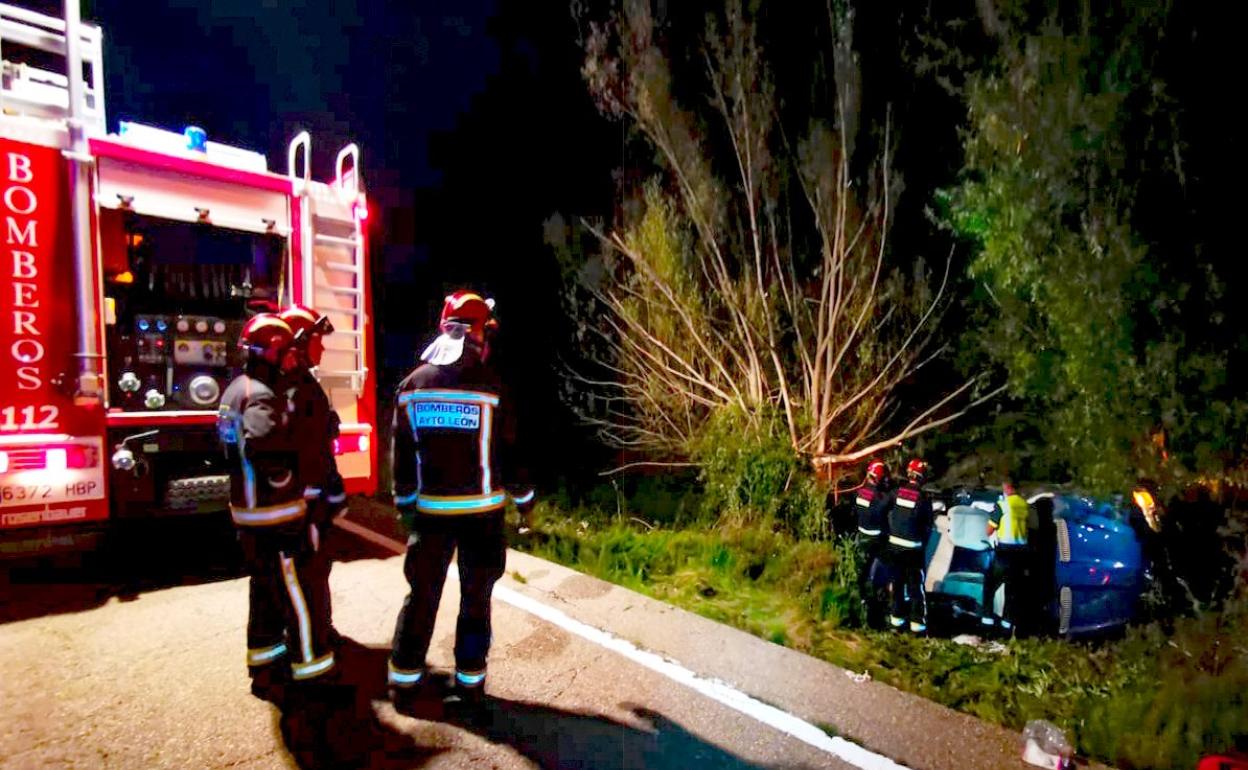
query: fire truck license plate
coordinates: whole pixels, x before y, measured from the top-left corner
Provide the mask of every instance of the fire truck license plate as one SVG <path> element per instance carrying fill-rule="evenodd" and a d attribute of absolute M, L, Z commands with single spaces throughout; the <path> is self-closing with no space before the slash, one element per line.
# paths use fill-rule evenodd
<path fill-rule="evenodd" d="M 53 503 L 60 503 L 99 499 L 104 496 L 103 472 L 97 468 L 71 471 L 32 471 L 5 474 L 0 485 L 0 508 L 5 508 Z"/>

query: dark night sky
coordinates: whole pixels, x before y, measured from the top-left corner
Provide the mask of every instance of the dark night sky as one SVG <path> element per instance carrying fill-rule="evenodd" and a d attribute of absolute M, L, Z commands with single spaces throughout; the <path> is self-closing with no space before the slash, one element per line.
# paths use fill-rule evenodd
<path fill-rule="evenodd" d="M 142 15 L 134 13 L 135 5 L 121 0 L 100 0 L 88 14 L 105 29 L 110 121 L 133 119 L 177 128 L 192 121 L 206 127 L 211 138 L 268 152 L 272 166 L 282 170 L 286 141 L 302 127 L 312 131 L 318 160 L 331 159 L 339 144 L 351 138 L 360 142 L 371 160 L 367 168 L 388 171 L 404 186 L 430 185 L 437 181 L 426 152 L 431 132 L 449 129 L 499 65 L 498 44 L 486 31 L 486 20 L 494 11 L 494 0 L 423 0 L 418 4 L 314 1 L 257 3 L 252 0 L 182 0 L 145 4 Z"/>

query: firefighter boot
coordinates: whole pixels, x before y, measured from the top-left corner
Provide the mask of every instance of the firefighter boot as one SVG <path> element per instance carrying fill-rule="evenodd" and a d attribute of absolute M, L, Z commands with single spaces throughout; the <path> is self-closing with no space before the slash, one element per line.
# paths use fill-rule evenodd
<path fill-rule="evenodd" d="M 252 695 L 262 700 L 278 705 L 282 702 L 286 689 L 290 682 L 289 670 L 287 666 L 279 664 L 249 667 L 250 689 Z"/>
<path fill-rule="evenodd" d="M 467 722 L 477 722 L 486 714 L 485 672 L 470 674 L 456 672 L 453 684 L 443 699 L 443 705 L 448 717 Z"/>
<path fill-rule="evenodd" d="M 389 665 L 388 680 L 388 690 L 389 698 L 398 713 L 418 719 L 429 721 L 440 720 L 443 716 L 442 702 L 441 698 L 443 687 L 428 670 L 406 670 L 395 667 L 391 661 Z"/>

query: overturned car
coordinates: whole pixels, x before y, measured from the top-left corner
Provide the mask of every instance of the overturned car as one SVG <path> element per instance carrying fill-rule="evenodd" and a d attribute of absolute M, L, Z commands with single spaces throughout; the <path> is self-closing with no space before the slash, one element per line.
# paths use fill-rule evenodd
<path fill-rule="evenodd" d="M 1101 501 L 1073 494 L 1045 492 L 1030 496 L 1029 538 L 1008 578 L 987 597 L 997 551 L 988 535 L 988 524 L 1000 496 L 999 490 L 977 489 L 943 496 L 926 550 L 926 581 L 929 615 L 933 625 L 953 632 L 961 628 L 993 628 L 1001 616 L 1007 592 L 1015 592 L 1011 599 L 1019 632 L 1077 636 L 1109 632 L 1123 627 L 1132 619 L 1146 585 L 1147 568 L 1139 510 L 1129 503 Z"/>

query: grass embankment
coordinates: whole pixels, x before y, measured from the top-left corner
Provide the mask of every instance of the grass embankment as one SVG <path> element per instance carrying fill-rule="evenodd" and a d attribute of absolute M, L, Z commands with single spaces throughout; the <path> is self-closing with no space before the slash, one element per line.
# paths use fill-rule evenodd
<path fill-rule="evenodd" d="M 550 507 L 539 512 L 541 536 L 522 546 L 536 554 L 855 671 L 869 671 L 873 678 L 1018 731 L 1029 719 L 1046 718 L 1069 730 L 1082 754 L 1126 768 L 1192 767 L 1202 753 L 1224 749 L 1248 737 L 1248 613 L 1236 611 L 1181 620 L 1167 633 L 1155 625 L 1131 630 L 1124 639 L 1093 644 L 1046 639 L 1013 640 L 997 653 L 940 639 L 924 639 L 860 630 L 853 554 L 846 545 L 799 540 L 766 526 L 651 528 L 625 515 L 606 516 L 580 511 L 574 517 Z"/>

